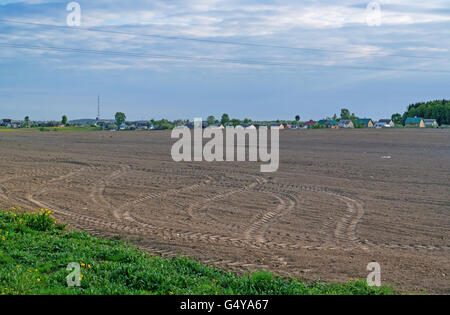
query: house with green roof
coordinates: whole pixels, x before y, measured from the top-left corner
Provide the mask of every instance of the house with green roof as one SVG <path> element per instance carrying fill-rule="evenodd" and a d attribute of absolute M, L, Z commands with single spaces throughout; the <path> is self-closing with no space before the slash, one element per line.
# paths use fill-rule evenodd
<path fill-rule="evenodd" d="M 364 118 L 360 119 L 356 119 L 355 122 L 355 126 L 362 126 L 364 128 L 373 128 L 374 126 L 373 120 L 369 118 Z"/>
<path fill-rule="evenodd" d="M 415 127 L 424 128 L 425 126 L 424 119 L 419 117 L 408 117 L 405 122 L 405 127 Z"/>
<path fill-rule="evenodd" d="M 320 126 L 324 126 L 326 128 L 331 128 L 335 129 L 338 128 L 338 123 L 334 120 L 321 120 L 316 123 Z"/>

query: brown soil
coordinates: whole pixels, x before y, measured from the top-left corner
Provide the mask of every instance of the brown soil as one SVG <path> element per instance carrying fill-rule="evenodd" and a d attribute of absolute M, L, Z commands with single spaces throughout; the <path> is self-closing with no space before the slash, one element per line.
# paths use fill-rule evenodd
<path fill-rule="evenodd" d="M 139 247 L 164 256 L 189 255 L 207 264 L 238 272 L 266 269 L 279 274 L 313 280 L 341 281 L 351 278 L 367 278 L 366 265 L 373 261 L 380 263 L 383 284 L 393 284 L 396 288 L 413 292 L 450 293 L 450 132 L 439 130 L 312 130 L 312 131 L 281 131 L 280 168 L 277 173 L 265 174 L 259 172 L 259 163 L 242 162 L 230 163 L 174 163 L 170 156 L 170 132 L 104 132 L 0 133 L 0 207 L 21 206 L 31 209 L 42 207 L 53 209 L 59 219 L 74 228 L 105 236 L 120 236 L 134 241 Z"/>

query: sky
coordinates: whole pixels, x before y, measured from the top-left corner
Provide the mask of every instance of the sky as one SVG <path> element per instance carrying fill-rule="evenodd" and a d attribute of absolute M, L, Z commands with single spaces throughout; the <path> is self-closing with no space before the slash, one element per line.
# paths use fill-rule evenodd
<path fill-rule="evenodd" d="M 232 117 L 259 120 L 292 119 L 299 114 L 302 120 L 317 119 L 339 115 L 341 108 L 348 108 L 357 115 L 374 119 L 389 118 L 394 113 L 403 113 L 409 104 L 429 100 L 450 98 L 450 0 L 386 0 L 374 2 L 353 0 L 282 0 L 149 0 L 119 1 L 115 0 L 77 1 L 81 10 L 80 26 L 69 26 L 67 22 L 69 1 L 34 0 L 26 1 L 0 0 L 0 118 L 22 119 L 28 115 L 33 120 L 58 120 L 65 114 L 71 119 L 95 118 L 97 114 L 97 95 L 101 94 L 101 118 L 112 118 L 117 111 L 123 111 L 129 120 L 170 119 L 190 119 L 227 113 Z"/>

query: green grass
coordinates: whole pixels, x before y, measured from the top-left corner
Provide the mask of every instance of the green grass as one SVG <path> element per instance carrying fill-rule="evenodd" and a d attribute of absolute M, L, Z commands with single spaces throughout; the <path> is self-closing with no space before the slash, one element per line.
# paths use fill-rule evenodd
<path fill-rule="evenodd" d="M 69 126 L 67 127 L 45 127 L 29 128 L 11 129 L 13 128 L 0 127 L 0 132 L 26 132 L 24 133 L 31 132 L 60 132 L 81 131 L 99 131 L 103 129 L 99 127 L 81 127 Z"/>
<path fill-rule="evenodd" d="M 98 294 L 155 294 L 164 295 L 177 294 L 212 295 L 216 294 L 283 295 L 308 294 L 395 294 L 394 290 L 388 287 L 370 288 L 363 280 L 341 283 L 305 282 L 293 279 L 284 279 L 262 270 L 249 275 L 240 276 L 201 264 L 189 258 L 182 257 L 169 259 L 152 256 L 122 241 L 95 238 L 83 232 L 66 232 L 64 226 L 56 224 L 49 211 L 41 210 L 32 214 L 14 210 L 0 212 L 0 294 L 81 294 L 85 295 Z M 70 272 L 65 269 L 70 262 L 78 262 L 81 266 L 82 281 L 80 287 L 67 287 L 66 278 Z"/>

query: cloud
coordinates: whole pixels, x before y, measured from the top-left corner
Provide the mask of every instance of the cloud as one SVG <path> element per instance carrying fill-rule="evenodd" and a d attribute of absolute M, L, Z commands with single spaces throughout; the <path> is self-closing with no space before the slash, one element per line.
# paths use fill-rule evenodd
<path fill-rule="evenodd" d="M 400 57 L 406 52 L 441 58 L 450 48 L 439 39 L 443 29 L 450 24 L 450 2 L 438 0 L 425 2 L 397 0 L 380 0 L 382 12 L 381 27 L 368 27 L 367 22 L 366 1 L 348 0 L 314 1 L 274 0 L 270 1 L 240 0 L 144 1 L 140 0 L 133 1 L 133 5 L 120 1 L 105 0 L 81 1 L 83 27 L 95 27 L 107 30 L 132 33 L 137 35 L 99 33 L 0 23 L 0 38 L 2 42 L 101 50 L 120 51 L 126 53 L 143 53 L 202 58 L 253 60 L 278 60 L 305 64 L 340 65 L 402 66 L 408 62 Z M 67 1 L 0 1 L 0 19 L 10 19 L 50 24 L 64 25 L 68 13 L 65 8 Z M 79 69 L 125 69 L 150 66 L 147 58 L 111 58 L 104 63 L 105 56 L 70 56 L 76 60 L 83 59 L 86 66 Z M 279 49 L 259 46 L 229 45 L 190 41 L 172 40 L 139 36 L 139 34 L 155 34 L 170 36 L 257 43 L 279 46 L 314 48 L 314 50 Z M 47 52 L 32 52 L 42 56 L 63 54 Z M 152 65 L 168 61 L 151 59 Z M 2 49 L 1 55 L 11 54 L 10 49 Z M 190 63 L 182 61 L 178 63 L 189 65 Z"/>

